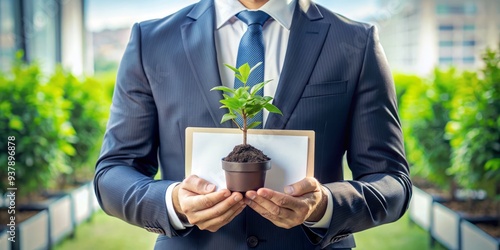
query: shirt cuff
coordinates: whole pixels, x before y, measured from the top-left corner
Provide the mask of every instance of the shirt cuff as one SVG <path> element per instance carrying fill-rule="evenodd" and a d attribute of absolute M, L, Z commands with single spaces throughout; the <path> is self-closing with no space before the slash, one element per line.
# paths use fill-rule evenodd
<path fill-rule="evenodd" d="M 166 191 L 165 198 L 167 209 L 167 213 L 170 224 L 175 230 L 183 230 L 187 228 L 185 227 L 192 227 L 193 225 L 183 222 L 177 215 L 175 211 L 172 198 L 172 194 L 174 189 L 180 182 L 179 182 L 171 184 Z"/>
<path fill-rule="evenodd" d="M 333 197 L 330 191 L 326 187 L 326 190 L 328 190 L 327 194 L 328 198 L 327 207 L 324 216 L 317 222 L 308 222 L 306 220 L 303 224 L 308 227 L 311 228 L 317 228 L 328 229 L 330 225 L 333 213 Z"/>

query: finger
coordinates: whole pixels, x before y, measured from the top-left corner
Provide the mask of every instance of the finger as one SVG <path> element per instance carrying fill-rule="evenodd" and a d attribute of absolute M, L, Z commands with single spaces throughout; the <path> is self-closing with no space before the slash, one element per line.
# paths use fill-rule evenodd
<path fill-rule="evenodd" d="M 184 179 L 182 188 L 194 193 L 199 194 L 206 194 L 214 192 L 216 190 L 216 186 L 213 184 L 195 175 L 191 175 Z"/>
<path fill-rule="evenodd" d="M 258 203 L 253 201 L 254 200 L 247 200 L 246 204 L 256 212 L 262 216 L 263 217 L 267 219 L 277 226 L 280 227 L 288 229 L 292 227 L 291 223 L 287 223 L 290 216 L 288 216 L 284 218 L 283 219 L 272 213 Z M 281 211 L 279 211 L 278 214 L 283 215 Z"/>
<path fill-rule="evenodd" d="M 235 217 L 241 213 L 246 206 L 247 205 L 242 202 L 237 202 L 232 208 L 228 210 L 223 214 L 222 215 L 197 224 L 198 227 L 202 230 L 207 230 L 211 232 L 215 232 L 223 226 L 231 222 Z"/>
<path fill-rule="evenodd" d="M 194 211 L 196 212 L 193 216 L 193 220 L 198 221 L 203 221 L 208 219 L 215 218 L 221 216 L 238 204 L 243 205 L 245 205 L 242 200 L 243 200 L 243 195 L 237 192 L 235 192 L 228 196 L 226 197 L 222 200 L 216 203 L 212 206 L 202 210 Z"/>
<path fill-rule="evenodd" d="M 264 188 L 262 188 L 257 191 L 257 195 L 256 199 L 259 203 L 263 203 L 261 205 L 267 208 L 267 203 L 263 200 L 267 200 L 280 207 L 292 209 L 293 210 L 299 208 L 303 205 L 301 200 L 289 195 L 284 194 L 270 189 Z M 265 199 L 260 199 L 261 197 Z"/>
<path fill-rule="evenodd" d="M 256 203 L 267 211 L 262 211 L 261 215 L 269 214 L 278 217 L 287 217 L 292 215 L 294 212 L 289 209 L 294 206 L 297 202 L 291 199 L 295 198 L 264 188 L 257 191 L 258 192 L 252 191 L 247 192 L 247 196 L 251 201 L 251 203 Z"/>
<path fill-rule="evenodd" d="M 320 191 L 319 187 L 318 182 L 317 180 L 311 177 L 306 177 L 300 181 L 293 184 L 285 187 L 284 190 L 286 194 L 294 196 L 301 196 L 305 194 L 317 191 Z"/>
<path fill-rule="evenodd" d="M 212 207 L 230 197 L 231 195 L 230 191 L 226 189 L 211 193 L 198 195 L 194 195 L 186 197 L 183 202 L 183 206 L 188 210 L 183 212 L 191 213 L 204 210 Z"/>
<path fill-rule="evenodd" d="M 202 230 L 207 230 L 211 232 L 215 232 L 225 225 L 232 221 L 236 216 L 241 213 L 246 206 L 247 205 L 240 205 L 239 204 L 235 205 L 236 209 L 234 210 L 229 210 L 222 216 L 215 218 L 196 224 L 197 227 Z"/>

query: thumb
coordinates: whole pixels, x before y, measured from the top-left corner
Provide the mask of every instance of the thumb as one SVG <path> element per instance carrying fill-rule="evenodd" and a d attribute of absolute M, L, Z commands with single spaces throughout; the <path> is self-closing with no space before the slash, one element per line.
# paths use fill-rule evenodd
<path fill-rule="evenodd" d="M 183 188 L 188 190 L 194 193 L 201 194 L 206 194 L 214 192 L 216 190 L 216 186 L 206 180 L 195 175 L 190 175 L 182 182 L 184 183 Z"/>
<path fill-rule="evenodd" d="M 319 189 L 318 183 L 315 178 L 309 177 L 307 177 L 300 181 L 285 187 L 284 190 L 285 193 L 292 196 L 302 196 L 302 195 L 316 191 Z"/>

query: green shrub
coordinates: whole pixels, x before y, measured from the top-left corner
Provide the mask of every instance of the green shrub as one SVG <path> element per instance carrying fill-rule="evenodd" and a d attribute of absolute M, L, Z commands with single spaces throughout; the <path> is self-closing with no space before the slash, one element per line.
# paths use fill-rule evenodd
<path fill-rule="evenodd" d="M 68 172 L 71 170 L 67 157 L 75 155 L 75 150 L 70 142 L 75 140 L 75 131 L 69 121 L 70 114 L 69 110 L 71 103 L 64 98 L 64 93 L 61 88 L 50 85 L 43 76 L 37 64 L 26 65 L 18 61 L 13 66 L 10 73 L 2 74 L 0 78 L 0 138 L 6 146 L 8 136 L 15 136 L 15 184 L 21 197 L 35 191 L 48 187 L 53 179 L 60 173 Z M 7 188 L 7 167 L 0 168 L 0 184 L 3 191 Z M 6 163 L 8 155 L 6 150 L 0 150 L 0 162 Z"/>
<path fill-rule="evenodd" d="M 81 80 L 73 75 L 59 68 L 50 77 L 46 77 L 36 63 L 26 64 L 17 60 L 9 72 L 0 73 L 0 137 L 6 145 L 8 137 L 15 137 L 15 184 L 21 197 L 40 191 L 74 182 L 80 176 L 88 180 L 93 175 L 94 165 L 97 158 L 108 115 L 114 81 L 111 77 L 105 77 L 104 80 L 88 77 Z M 7 167 L 0 169 L 0 187 L 3 192 L 9 187 L 7 181 Z M 0 150 L 0 162 L 6 163 L 9 155 L 7 150 Z"/>
<path fill-rule="evenodd" d="M 409 86 L 402 100 L 402 119 L 406 150 L 408 160 L 412 166 L 412 174 L 420 176 L 432 182 L 445 189 L 450 188 L 453 178 L 447 173 L 447 169 L 451 166 L 450 157 L 451 151 L 451 147 L 449 139 L 445 134 L 445 127 L 450 120 L 451 100 L 455 93 L 455 85 L 459 77 L 454 69 L 443 71 L 436 69 L 432 81 L 416 80 Z"/>
<path fill-rule="evenodd" d="M 500 120 L 500 52 L 489 49 L 484 54 L 483 58 L 485 65 L 480 77 L 475 74 L 466 74 L 464 83 L 458 86 L 458 93 L 453 100 L 453 105 L 452 120 L 448 125 L 446 129 L 448 133 L 452 138 L 453 153 L 452 154 L 452 167 L 449 172 L 457 177 L 455 178 L 462 186 L 470 188 L 483 188 L 491 195 L 498 195 L 500 190 Z"/>
<path fill-rule="evenodd" d="M 92 78 L 87 78 L 80 80 L 70 73 L 64 71 L 59 67 L 51 77 L 50 82 L 51 86 L 56 86 L 60 88 L 64 91 L 64 97 L 71 104 L 69 108 L 70 113 L 69 120 L 76 132 L 74 139 L 70 142 L 77 152 L 69 158 L 72 167 L 71 172 L 67 172 L 61 176 L 62 184 L 70 184 L 76 181 L 80 178 L 86 179 L 90 178 L 94 168 L 94 164 L 98 156 L 99 150 L 107 119 L 110 102 L 111 97 L 107 93 L 106 88 L 104 84 Z"/>
<path fill-rule="evenodd" d="M 397 101 L 400 115 L 404 104 L 402 103 L 403 99 L 403 97 L 406 93 L 409 87 L 415 84 L 417 84 L 421 82 L 421 78 L 415 75 L 411 75 L 399 73 L 394 73 L 393 75 L 396 91 L 397 97 Z"/>

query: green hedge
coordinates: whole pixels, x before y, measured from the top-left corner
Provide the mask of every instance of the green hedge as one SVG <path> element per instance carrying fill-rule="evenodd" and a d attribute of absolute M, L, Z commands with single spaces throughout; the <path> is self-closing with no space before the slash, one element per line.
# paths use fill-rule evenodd
<path fill-rule="evenodd" d="M 483 56 L 484 67 L 482 71 L 477 73 L 464 73 L 462 84 L 457 84 L 457 94 L 453 100 L 452 120 L 447 127 L 448 134 L 452 139 L 453 152 L 452 157 L 452 165 L 449 171 L 462 186 L 473 188 L 481 188 L 485 190 L 492 196 L 500 196 L 500 51 L 488 49 Z"/>
<path fill-rule="evenodd" d="M 6 146 L 8 136 L 15 136 L 16 151 L 15 160 L 16 186 L 20 195 L 24 196 L 60 184 L 55 180 L 61 180 L 61 176 L 76 174 L 75 170 L 83 170 L 83 166 L 87 166 L 88 172 L 92 172 L 96 156 L 96 152 L 100 146 L 99 142 L 104 132 L 111 97 L 108 90 L 110 83 L 101 83 L 91 78 L 80 80 L 71 74 L 59 69 L 50 76 L 43 74 L 37 64 L 26 64 L 20 61 L 16 61 L 9 72 L 0 72 L 0 137 Z M 7 179 L 7 168 L 0 168 L 0 187 L 4 192 L 8 186 Z M 7 162 L 7 150 L 0 150 L 0 162 Z"/>
<path fill-rule="evenodd" d="M 475 189 L 480 188 L 489 192 L 491 198 L 500 194 L 500 56 L 500 52 L 488 49 L 485 53 L 483 59 L 485 66 L 480 72 L 459 72 L 453 69 L 445 70 L 436 69 L 430 79 L 414 78 L 411 84 L 404 83 L 404 93 L 400 94 L 400 110 L 404 133 L 407 158 L 411 165 L 412 175 L 420 176 L 435 183 L 445 189 L 454 188 L 456 182 L 461 188 Z M 399 81 L 395 77 L 397 86 Z"/>
<path fill-rule="evenodd" d="M 109 113 L 110 97 L 107 90 L 101 82 L 97 81 L 93 78 L 87 78 L 80 80 L 73 75 L 59 68 L 52 76 L 49 84 L 63 90 L 63 96 L 70 104 L 69 110 L 70 110 L 69 122 L 75 130 L 76 136 L 70 142 L 75 150 L 75 154 L 68 156 L 72 166 L 71 170 L 63 173 L 63 181 L 68 182 L 72 182 L 77 181 L 79 172 L 88 175 L 89 169 L 93 172 L 93 169 L 88 166 L 93 165 L 98 156 L 101 140 Z"/>
<path fill-rule="evenodd" d="M 455 83 L 459 77 L 457 73 L 454 69 L 443 71 L 435 69 L 433 79 L 428 80 L 422 79 L 413 82 L 409 87 L 402 99 L 401 117 L 403 121 L 403 127 L 407 157 L 412 166 L 412 170 L 413 174 L 423 177 L 444 188 L 450 188 L 453 178 L 446 171 L 451 166 L 450 157 L 452 151 L 449 138 L 445 134 L 445 128 L 450 119 L 450 112 L 452 108 L 451 101 L 455 93 Z"/>

